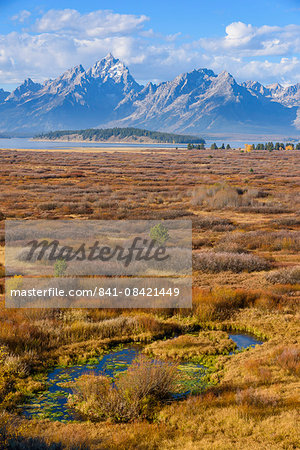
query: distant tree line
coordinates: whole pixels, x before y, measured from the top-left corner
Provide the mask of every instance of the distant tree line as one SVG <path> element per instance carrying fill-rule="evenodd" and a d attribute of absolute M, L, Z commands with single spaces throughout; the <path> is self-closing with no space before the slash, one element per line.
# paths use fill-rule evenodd
<path fill-rule="evenodd" d="M 266 150 L 270 151 L 277 150 L 300 150 L 300 143 L 295 144 L 293 143 L 289 143 L 283 144 L 285 143 L 276 142 L 275 144 L 272 142 L 268 142 L 266 143 L 258 143 L 257 145 L 253 144 L 248 146 L 253 150 Z M 190 143 L 186 146 L 188 150 L 197 149 L 205 149 L 205 147 L 204 143 L 199 144 L 195 145 L 195 144 Z M 225 146 L 224 142 L 219 148 L 216 143 L 212 143 L 210 147 L 211 150 L 222 149 L 231 149 L 231 146 L 228 144 Z"/>
<path fill-rule="evenodd" d="M 187 145 L 187 149 L 189 150 L 196 149 L 205 149 L 205 144 L 203 143 L 197 144 L 197 145 L 190 143 Z M 229 149 L 231 148 L 229 144 L 227 144 L 226 148 L 225 146 L 224 142 L 219 148 L 222 149 Z M 216 143 L 213 143 L 210 147 L 212 150 L 217 149 L 218 149 L 218 145 L 217 147 Z"/>
<path fill-rule="evenodd" d="M 196 144 L 189 143 L 187 146 L 188 150 L 197 149 L 205 149 L 205 147 L 204 143 Z"/>
<path fill-rule="evenodd" d="M 292 150 L 297 149 L 295 150 L 300 150 L 300 143 L 295 144 L 293 143 L 288 143 L 284 144 L 284 143 L 277 142 L 274 144 L 273 142 L 269 142 L 264 144 L 263 143 L 255 145 L 253 145 L 253 149 L 262 150 L 270 150 L 268 151 L 277 150 L 283 150 L 287 149 L 288 150 Z"/>
<path fill-rule="evenodd" d="M 53 140 L 66 138 L 75 135 L 85 141 L 105 141 L 113 137 L 121 140 L 128 137 L 135 139 L 146 137 L 161 143 L 181 143 L 202 144 L 204 145 L 205 141 L 204 139 L 196 136 L 175 134 L 176 133 L 167 133 L 129 127 L 130 128 L 120 128 L 98 129 L 70 130 L 62 130 L 39 134 L 40 135 L 35 136 L 36 139 L 46 139 Z"/>

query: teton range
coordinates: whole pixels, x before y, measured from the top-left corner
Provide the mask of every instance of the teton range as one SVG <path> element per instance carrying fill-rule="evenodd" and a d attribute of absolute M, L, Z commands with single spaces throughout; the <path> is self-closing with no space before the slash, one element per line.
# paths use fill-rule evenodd
<path fill-rule="evenodd" d="M 216 75 L 212 70 L 200 69 L 179 75 L 173 80 L 156 85 L 150 82 L 145 86 L 138 84 L 123 63 L 110 54 L 86 71 L 81 65 L 69 70 L 54 80 L 48 80 L 41 84 L 28 79 L 11 93 L 0 90 L 0 133 L 29 134 L 57 129 L 67 129 L 116 126 L 125 127 L 131 126 L 163 131 L 192 134 L 199 133 L 246 133 L 250 134 L 269 133 L 298 135 L 300 127 L 300 84 L 285 88 L 277 84 L 266 87 L 257 82 L 248 81 L 240 84 L 226 71 Z"/>

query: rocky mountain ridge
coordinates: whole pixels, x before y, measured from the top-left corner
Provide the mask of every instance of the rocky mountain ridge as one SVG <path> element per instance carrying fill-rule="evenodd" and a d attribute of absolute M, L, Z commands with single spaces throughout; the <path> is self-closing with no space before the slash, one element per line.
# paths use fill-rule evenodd
<path fill-rule="evenodd" d="M 36 83 L 29 78 L 11 93 L 0 90 L 0 132 L 29 133 L 46 132 L 50 130 L 91 128 L 116 126 L 121 127 L 137 127 L 169 132 L 195 134 L 204 133 L 273 133 L 298 134 L 299 120 L 298 108 L 300 104 L 300 84 L 285 88 L 280 85 L 264 86 L 258 82 L 248 81 L 239 84 L 226 70 L 217 75 L 210 69 L 198 69 L 179 75 L 173 80 L 160 83 L 156 85 L 150 82 L 145 87 L 137 83 L 126 66 L 119 60 L 109 54 L 86 71 L 81 65 L 74 67 L 55 79 L 46 81 L 42 84 Z"/>

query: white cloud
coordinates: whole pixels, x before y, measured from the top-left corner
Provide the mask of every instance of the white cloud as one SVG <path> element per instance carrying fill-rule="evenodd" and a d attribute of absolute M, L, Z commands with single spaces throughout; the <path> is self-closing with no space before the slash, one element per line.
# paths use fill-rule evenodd
<path fill-rule="evenodd" d="M 240 22 L 228 24 L 222 37 L 216 38 L 203 38 L 196 41 L 187 42 L 187 37 L 181 40 L 180 33 L 165 35 L 158 31 L 147 27 L 149 18 L 144 15 L 120 14 L 107 10 L 94 11 L 87 14 L 81 14 L 73 9 L 49 10 L 29 25 L 25 31 L 15 32 L 0 36 L 0 83 L 20 83 L 24 78 L 31 77 L 37 81 L 55 77 L 74 65 L 82 64 L 86 68 L 110 52 L 125 62 L 137 80 L 143 81 L 171 79 L 180 73 L 201 67 L 211 68 L 217 72 L 227 70 L 240 80 L 253 79 L 266 83 L 277 81 L 287 83 L 299 82 L 300 64 L 300 25 L 258 27 Z M 29 19 L 24 9 L 13 19 L 19 21 Z"/>
<path fill-rule="evenodd" d="M 253 26 L 250 24 L 247 25 L 241 22 L 234 22 L 226 27 L 226 35 L 224 39 L 224 46 L 233 47 L 238 47 L 246 44 L 254 37 L 255 33 Z"/>
<path fill-rule="evenodd" d="M 130 34 L 142 28 L 145 22 L 149 20 L 147 16 L 143 15 L 140 16 L 124 14 L 118 14 L 108 10 L 100 10 L 85 14 L 81 14 L 76 10 L 70 9 L 58 10 L 50 10 L 41 18 L 37 20 L 33 29 L 38 32 L 49 33 L 54 32 L 58 34 L 80 37 L 103 38 L 115 35 L 119 35 Z"/>
<path fill-rule="evenodd" d="M 299 76 L 297 75 L 300 71 L 300 59 L 296 57 L 290 58 L 282 58 L 277 62 L 271 62 L 267 60 L 263 61 L 251 61 L 245 64 L 243 68 L 238 69 L 238 74 L 240 78 L 245 79 L 259 79 L 261 73 L 264 73 L 265 78 L 270 80 L 272 82 L 280 81 L 280 83 L 285 85 L 299 82 Z"/>
<path fill-rule="evenodd" d="M 269 56 L 278 55 L 280 56 L 295 52 L 300 53 L 300 25 L 288 25 L 283 27 L 273 26 L 269 26 L 255 27 L 250 24 L 246 24 L 241 22 L 234 22 L 226 27 L 226 34 L 224 37 L 212 39 L 208 38 L 199 39 L 199 43 L 204 49 L 220 53 L 225 53 L 232 54 L 238 51 L 241 56 Z"/>
<path fill-rule="evenodd" d="M 80 14 L 77 10 L 66 9 L 57 11 L 50 10 L 32 24 L 26 31 L 10 33 L 6 35 L 0 35 L 0 83 L 18 83 L 29 76 L 38 81 L 57 76 L 60 72 L 80 63 L 87 67 L 111 51 L 116 56 L 129 61 L 134 54 L 134 42 L 139 39 L 139 34 L 148 19 L 145 15 L 139 16 L 123 14 L 117 14 L 107 10 L 95 11 L 88 14 Z M 20 21 L 21 17 L 26 17 L 23 11 L 13 18 Z"/>
<path fill-rule="evenodd" d="M 19 14 L 14 15 L 11 19 L 14 21 L 19 21 L 17 22 L 23 23 L 31 16 L 31 12 L 27 10 L 23 10 L 18 13 Z"/>

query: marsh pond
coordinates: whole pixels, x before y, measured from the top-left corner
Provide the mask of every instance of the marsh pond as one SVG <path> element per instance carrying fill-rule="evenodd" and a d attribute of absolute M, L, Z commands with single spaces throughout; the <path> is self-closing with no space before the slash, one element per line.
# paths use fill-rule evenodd
<path fill-rule="evenodd" d="M 69 407 L 68 403 L 68 399 L 72 392 L 72 383 L 85 374 L 91 373 L 97 375 L 104 375 L 115 379 L 121 373 L 125 371 L 137 357 L 141 354 L 145 347 L 139 344 L 135 345 L 120 346 L 113 349 L 109 352 L 93 360 L 92 363 L 63 367 L 58 367 L 47 373 L 47 381 L 48 389 L 37 394 L 23 407 L 23 413 L 27 419 L 37 418 L 55 420 L 63 422 L 74 421 L 82 419 L 76 411 Z M 202 392 L 207 386 L 207 375 L 209 371 L 207 364 L 194 362 L 192 357 L 191 361 L 187 360 L 180 362 L 178 366 L 180 373 L 181 382 L 179 391 L 171 394 L 174 401 L 184 397 L 190 394 L 196 394 Z M 238 333 L 226 335 L 233 344 L 235 349 L 226 353 L 233 356 L 235 352 L 242 351 L 263 343 L 264 342 L 251 335 Z M 156 352 L 153 358 L 159 360 Z M 160 341 L 166 343 L 172 340 Z M 153 351 L 155 350 L 156 341 L 154 344 Z M 148 354 L 153 355 L 152 351 Z"/>

